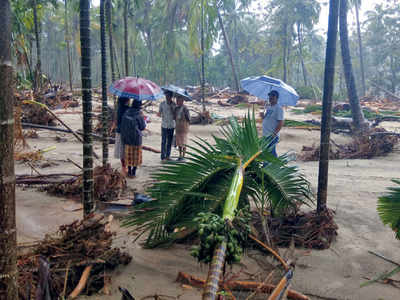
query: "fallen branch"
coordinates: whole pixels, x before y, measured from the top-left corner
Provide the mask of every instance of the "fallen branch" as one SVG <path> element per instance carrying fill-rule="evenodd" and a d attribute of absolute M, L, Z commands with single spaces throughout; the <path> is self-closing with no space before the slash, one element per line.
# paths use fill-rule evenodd
<path fill-rule="evenodd" d="M 265 283 L 265 284 L 259 282 L 243 281 L 231 281 L 224 283 L 228 288 L 232 290 L 250 291 L 258 289 L 263 293 L 271 293 L 276 287 L 276 285 L 270 284 Z M 190 285 L 199 288 L 204 288 L 205 284 L 205 280 L 179 271 L 176 281 L 181 283 Z M 293 290 L 289 290 L 287 295 L 289 299 L 298 300 L 309 300 L 309 297 L 302 294 Z"/>
<path fill-rule="evenodd" d="M 56 119 L 66 128 L 73 134 L 75 138 L 83 144 L 84 144 L 84 142 L 81 137 L 64 122 L 52 111 L 44 104 L 33 100 L 25 100 L 24 103 L 27 103 L 34 104 L 38 105 L 47 111 Z M 99 159 L 99 156 L 93 150 L 93 154 L 96 159 Z"/>
<path fill-rule="evenodd" d="M 371 85 L 372 85 L 378 89 L 381 90 L 392 97 L 398 101 L 400 101 L 400 97 L 391 92 L 377 84 L 372 81 L 369 81 Z"/>
<path fill-rule="evenodd" d="M 93 266 L 92 265 L 88 265 L 84 270 L 78 284 L 74 290 L 73 290 L 69 296 L 70 299 L 74 299 L 79 296 L 82 291 L 86 285 L 88 279 Z"/>
<path fill-rule="evenodd" d="M 25 128 L 34 128 L 47 130 L 52 131 L 68 133 L 72 133 L 73 135 L 73 131 L 60 128 L 47 126 L 34 124 L 28 123 L 22 123 L 22 127 Z M 147 146 L 142 146 L 142 149 L 148 151 L 156 153 L 161 153 L 161 151 L 157 149 Z M 92 133 L 91 136 L 95 138 L 102 139 L 102 136 L 95 134 Z M 115 143 L 115 139 L 111 137 L 109 137 L 109 141 L 112 143 Z M 83 133 L 77 131 L 74 133 L 81 135 L 83 135 Z"/>

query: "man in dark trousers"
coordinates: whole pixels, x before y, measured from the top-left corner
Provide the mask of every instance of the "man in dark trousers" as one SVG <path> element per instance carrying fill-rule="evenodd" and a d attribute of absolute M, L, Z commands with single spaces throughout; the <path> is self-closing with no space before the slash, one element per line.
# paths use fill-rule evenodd
<path fill-rule="evenodd" d="M 157 115 L 162 118 L 161 130 L 162 130 L 161 156 L 161 161 L 170 160 L 171 151 L 172 143 L 175 127 L 174 113 L 176 106 L 172 99 L 173 97 L 173 93 L 167 90 L 165 93 L 166 100 L 161 103 L 159 107 L 159 112 Z"/>

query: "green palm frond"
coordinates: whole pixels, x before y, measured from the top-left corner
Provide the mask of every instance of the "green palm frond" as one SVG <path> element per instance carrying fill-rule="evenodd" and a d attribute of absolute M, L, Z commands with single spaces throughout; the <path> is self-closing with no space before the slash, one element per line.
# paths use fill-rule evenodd
<path fill-rule="evenodd" d="M 378 208 L 377 206 L 378 213 L 382 221 L 385 225 L 389 225 L 396 233 L 396 239 L 400 239 L 400 180 L 398 179 L 391 180 L 399 186 L 393 187 L 388 188 L 389 192 L 385 195 L 381 197 L 379 197 L 378 202 Z"/>
<path fill-rule="evenodd" d="M 171 242 L 180 236 L 174 232 L 184 227 L 189 231 L 196 229 L 196 223 L 192 220 L 201 212 L 222 213 L 223 208 L 229 192 L 238 167 L 250 160 L 251 162 L 244 171 L 244 185 L 239 200 L 238 206 L 242 207 L 248 203 L 248 195 L 254 193 L 255 184 L 261 182 L 260 177 L 265 177 L 265 186 L 268 191 L 268 196 L 276 211 L 283 211 L 289 206 L 293 206 L 300 201 L 305 201 L 311 199 L 311 194 L 308 183 L 305 178 L 300 175 L 295 167 L 288 167 L 284 158 L 279 159 L 272 156 L 268 148 L 269 140 L 258 137 L 254 115 L 249 113 L 241 125 L 236 119 L 232 119 L 228 126 L 224 127 L 221 133 L 222 137 L 213 137 L 214 141 L 213 145 L 205 140 L 199 139 L 194 141 L 195 145 L 189 148 L 187 160 L 183 163 L 168 163 L 162 166 L 151 177 L 155 183 L 147 191 L 150 196 L 156 200 L 139 205 L 133 211 L 123 222 L 123 226 L 134 226 L 136 231 L 149 232 L 145 246 L 152 247 Z M 268 168 L 260 170 L 261 164 L 266 161 L 270 162 Z M 254 160 L 250 159 L 257 154 L 260 155 Z"/>

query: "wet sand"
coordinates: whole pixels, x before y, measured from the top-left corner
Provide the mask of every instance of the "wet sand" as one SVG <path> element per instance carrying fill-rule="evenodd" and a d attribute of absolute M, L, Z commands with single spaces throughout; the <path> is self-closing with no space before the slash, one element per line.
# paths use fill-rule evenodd
<path fill-rule="evenodd" d="M 298 259 L 292 288 L 302 293 L 314 295 L 310 299 L 319 299 L 318 295 L 330 299 L 400 300 L 400 290 L 387 284 L 376 283 L 360 289 L 360 283 L 385 271 L 393 270 L 394 266 L 368 253 L 368 250 L 376 251 L 400 263 L 400 242 L 396 240 L 391 229 L 382 225 L 376 210 L 377 199 L 388 187 L 392 186 L 391 179 L 399 176 L 400 154 L 397 150 L 387 156 L 366 160 L 339 160 L 330 162 L 329 175 L 328 206 L 336 211 L 336 221 L 339 227 L 337 240 L 330 249 L 321 251 L 314 250 Z M 147 295 L 161 294 L 172 296 L 181 295 L 179 299 L 200 299 L 200 291 L 184 287 L 174 282 L 179 270 L 206 278 L 207 268 L 198 264 L 189 254 L 189 245 L 176 245 L 167 249 L 145 250 L 137 243 L 133 243 L 125 228 L 120 228 L 118 218 L 114 218 L 113 227 L 117 234 L 114 245 L 122 247 L 134 257 L 128 266 L 118 268 L 113 275 L 112 296 L 94 295 L 89 299 L 120 299 L 119 286 L 127 287 L 138 300 Z M 74 201 L 48 195 L 33 189 L 22 189 L 20 186 L 17 190 L 17 225 L 19 242 L 29 242 L 41 238 L 48 233 L 54 232 L 60 224 L 68 223 L 82 216 L 81 205 Z M 40 149 L 55 145 L 56 150 L 44 154 L 45 158 L 56 165 L 45 168 L 37 168 L 42 173 L 79 172 L 78 168 L 66 161 L 67 157 L 81 164 L 82 158 L 82 145 L 71 135 L 39 130 L 39 139 L 27 139 L 31 149 Z M 303 145 L 319 144 L 320 132 L 314 131 L 283 128 L 277 153 L 283 153 L 290 150 L 299 152 Z M 142 192 L 148 180 L 150 172 L 160 165 L 160 154 L 145 151 L 143 157 L 143 166 L 139 169 L 137 178 L 128 180 L 129 187 Z M 154 114 L 159 109 L 154 105 L 154 113 L 147 113 L 152 119 L 144 138 L 144 144 L 156 148 L 160 148 L 160 119 Z M 212 134 L 218 134 L 219 127 L 214 125 L 192 125 L 190 129 L 190 138 L 201 137 L 210 140 Z M 318 172 L 318 162 L 306 162 L 296 161 L 316 191 Z M 214 104 L 207 109 L 218 115 L 227 116 L 231 115 L 242 116 L 247 113 L 247 109 L 220 107 Z M 81 129 L 81 114 L 58 114 L 62 119 L 74 129 Z M 24 164 L 16 163 L 16 174 L 29 174 L 31 169 Z M 294 115 L 287 111 L 286 118 L 300 120 L 317 118 L 311 115 Z M 348 137 L 333 134 L 332 138 L 337 142 L 342 143 L 349 141 Z M 249 259 L 245 258 L 242 263 L 249 266 L 247 271 L 251 273 L 257 271 Z M 119 160 L 111 158 L 112 167 L 120 168 Z M 101 155 L 101 142 L 95 142 L 95 151 Z M 66 138 L 66 142 L 56 142 L 55 136 Z M 178 151 L 173 148 L 173 156 L 177 157 Z M 392 128 L 399 124 L 383 124 Z M 197 105 L 193 105 L 198 111 L 202 108 Z M 113 146 L 110 146 L 110 156 L 113 152 Z M 400 280 L 399 274 L 392 278 Z"/>

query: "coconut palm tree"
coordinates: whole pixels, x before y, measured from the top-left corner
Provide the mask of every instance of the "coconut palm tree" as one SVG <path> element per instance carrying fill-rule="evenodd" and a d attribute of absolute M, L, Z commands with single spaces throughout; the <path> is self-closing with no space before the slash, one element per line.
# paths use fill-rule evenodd
<path fill-rule="evenodd" d="M 8 0 L 0 0 L 0 26 L 2 29 L 0 33 L 0 134 L 1 141 L 0 148 L 0 252 L 0 299 L 18 299 L 18 294 L 16 273 L 17 275 L 16 230 L 15 199 L 15 186 L 13 150 L 14 129 L 13 104 L 14 91 L 13 90 L 14 80 L 11 53 L 11 17 L 10 4 Z"/>
<path fill-rule="evenodd" d="M 319 169 L 318 182 L 317 211 L 320 213 L 326 209 L 327 197 L 328 175 L 330 138 L 332 106 L 332 98 L 334 86 L 335 64 L 337 38 L 338 26 L 339 0 L 330 0 L 328 32 L 326 52 L 324 81 L 323 104 L 323 108 L 321 124 L 320 152 Z"/>
<path fill-rule="evenodd" d="M 102 83 L 102 129 L 103 133 L 102 142 L 103 166 L 106 166 L 108 159 L 108 114 L 107 83 L 107 55 L 106 50 L 105 15 L 105 0 L 100 0 L 100 16 L 101 38 L 101 61 Z"/>
<path fill-rule="evenodd" d="M 192 147 L 186 162 L 179 164 L 166 164 L 152 176 L 155 183 L 149 188 L 148 192 L 155 201 L 145 203 L 137 207 L 142 213 L 133 213 L 122 222 L 126 226 L 135 226 L 135 230 L 149 233 L 145 246 L 154 247 L 172 242 L 182 236 L 181 229 L 185 228 L 187 232 L 195 232 L 199 227 L 197 216 L 201 213 L 211 213 L 213 219 L 217 214 L 222 224 L 235 222 L 239 209 L 249 204 L 249 198 L 261 198 L 252 196 L 260 194 L 259 189 L 266 188 L 269 208 L 274 215 L 281 215 L 295 208 L 299 201 L 308 204 L 312 203 L 312 194 L 309 183 L 298 171 L 297 167 L 289 167 L 284 158 L 277 158 L 273 157 L 268 146 L 270 140 L 258 137 L 254 115 L 249 113 L 241 125 L 235 118 L 231 119 L 230 124 L 221 130 L 222 137 L 213 137 L 214 141 L 213 145 L 204 140 L 196 140 L 196 146 Z M 230 232 L 229 227 L 224 235 L 215 245 L 215 249 L 211 249 L 211 253 L 207 262 L 211 261 L 210 274 L 217 274 L 214 279 L 208 281 L 205 299 L 211 299 L 217 290 L 219 280 L 227 253 L 235 250 L 228 247 L 228 236 Z M 262 168 L 263 162 L 268 162 L 268 167 Z"/>
<path fill-rule="evenodd" d="M 84 216 L 86 216 L 92 212 L 94 208 L 93 193 L 93 159 L 92 130 L 92 107 L 91 84 L 91 65 L 90 42 L 90 0 L 80 0 L 80 30 L 81 52 L 81 70 L 82 92 L 83 129 L 83 200 Z"/>
<path fill-rule="evenodd" d="M 366 123 L 362 109 L 358 98 L 352 66 L 348 38 L 347 17 L 348 5 L 347 7 L 348 1 L 346 0 L 340 0 L 340 12 L 339 16 L 340 28 L 340 41 L 343 65 L 346 84 L 348 96 L 351 107 L 352 116 L 353 122 L 354 127 L 357 132 L 362 132 L 364 127 L 368 123 Z"/>
<path fill-rule="evenodd" d="M 361 32 L 359 16 L 359 12 L 362 0 L 351 0 L 353 5 L 354 5 L 356 14 L 357 33 L 358 41 L 359 54 L 360 62 L 361 76 L 362 88 L 362 95 L 364 96 L 366 92 L 365 76 L 364 65 L 364 59 Z"/>
<path fill-rule="evenodd" d="M 70 40 L 71 38 L 69 33 L 68 14 L 68 8 L 67 1 L 69 0 L 64 0 L 64 13 L 65 33 L 65 37 L 67 54 L 69 77 L 69 81 L 70 89 L 71 93 L 73 91 L 72 82 L 72 70 L 71 57 Z"/>

